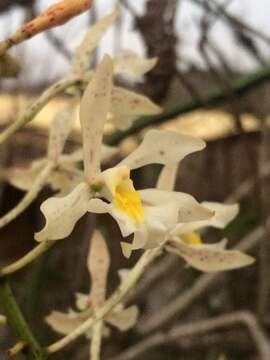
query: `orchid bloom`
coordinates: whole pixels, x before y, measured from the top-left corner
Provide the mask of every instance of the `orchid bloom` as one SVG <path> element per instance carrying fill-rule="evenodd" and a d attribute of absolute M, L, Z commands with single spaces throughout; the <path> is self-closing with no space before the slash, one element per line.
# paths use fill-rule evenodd
<path fill-rule="evenodd" d="M 207 227 L 213 227 L 219 229 L 225 228 L 237 215 L 239 211 L 238 204 L 227 205 L 215 202 L 202 202 L 202 205 L 214 212 L 214 216 L 207 220 L 193 221 L 186 223 L 180 222 L 167 234 L 168 240 L 166 247 L 167 251 L 175 253 L 181 257 L 191 266 L 201 271 L 211 272 L 216 271 L 223 271 L 238 268 L 252 264 L 256 259 L 243 253 L 237 250 L 226 250 L 225 247 L 227 243 L 226 239 L 214 244 L 207 244 L 203 243 L 200 235 L 197 231 Z M 168 190 L 174 186 L 177 170 L 177 166 L 165 166 L 161 172 L 157 186 L 160 189 L 164 189 Z"/>
<path fill-rule="evenodd" d="M 201 205 L 190 195 L 182 193 L 161 191 L 150 189 L 139 192 L 135 190 L 130 175 L 130 170 L 154 163 L 161 164 L 177 164 L 188 154 L 203 149 L 205 145 L 204 141 L 191 137 L 178 134 L 170 131 L 150 130 L 145 136 L 139 147 L 117 165 L 101 172 L 100 167 L 100 159 L 104 126 L 113 101 L 113 91 L 112 78 L 113 74 L 112 61 L 109 56 L 105 56 L 83 94 L 80 110 L 80 115 L 83 137 L 84 167 L 85 178 L 67 197 L 47 199 L 41 206 L 41 210 L 46 218 L 46 225 L 41 231 L 35 234 L 35 240 L 42 241 L 62 239 L 70 234 L 78 220 L 88 211 L 96 213 L 110 213 L 118 223 L 123 237 L 135 233 L 133 248 L 142 248 L 145 242 L 149 243 L 167 231 L 168 227 L 173 227 L 179 222 L 206 220 L 213 216 L 213 211 Z M 154 204 L 147 205 L 150 197 Z M 158 195 L 160 201 L 155 203 Z"/>
<path fill-rule="evenodd" d="M 104 303 L 106 298 L 107 282 L 107 277 L 110 264 L 110 258 L 106 244 L 106 243 L 100 232 L 96 230 L 91 240 L 87 262 L 87 267 L 89 272 L 91 283 L 91 290 L 89 294 L 76 293 L 76 303 L 77 311 L 71 310 L 67 313 L 63 313 L 58 311 L 54 311 L 46 317 L 46 321 L 56 332 L 63 334 L 68 334 L 74 330 L 100 308 Z M 121 331 L 126 331 L 135 325 L 138 315 L 138 310 L 136 306 L 130 306 L 126 308 L 120 303 L 105 317 L 104 321 Z M 109 330 L 103 325 L 103 333 L 104 335 L 108 334 Z M 92 335 L 92 330 L 85 334 L 90 339 Z"/>
<path fill-rule="evenodd" d="M 49 129 L 49 139 L 47 147 L 47 156 L 33 161 L 29 168 L 19 168 L 17 167 L 5 169 L 3 176 L 10 184 L 19 189 L 25 191 L 31 191 L 36 180 L 43 169 L 49 162 L 53 162 L 54 166 L 45 183 L 49 185 L 58 192 L 58 196 L 67 194 L 83 179 L 83 172 L 79 169 L 78 165 L 83 159 L 83 154 L 80 148 L 69 154 L 63 154 L 64 146 L 72 128 L 75 118 L 73 107 L 67 107 L 55 114 L 55 116 Z M 101 161 L 107 161 L 117 152 L 116 148 L 103 145 L 101 152 Z"/>

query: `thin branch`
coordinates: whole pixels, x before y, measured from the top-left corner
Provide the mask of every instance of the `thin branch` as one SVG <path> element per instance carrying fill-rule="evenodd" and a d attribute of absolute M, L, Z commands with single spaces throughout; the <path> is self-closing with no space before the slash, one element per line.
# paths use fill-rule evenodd
<path fill-rule="evenodd" d="M 47 30 L 65 23 L 74 17 L 89 9 L 92 4 L 92 0 L 79 0 L 73 1 L 67 0 L 63 0 L 53 5 L 49 6 L 42 14 L 36 17 L 30 21 L 26 23 L 14 33 L 5 40 L 0 42 L 0 56 L 4 55 L 9 48 L 31 38 L 36 35 Z"/>
<path fill-rule="evenodd" d="M 204 10 L 207 5 L 207 10 L 211 13 L 215 14 L 219 16 L 222 15 L 225 20 L 231 25 L 246 31 L 254 35 L 263 40 L 269 45 L 270 43 L 270 37 L 266 35 L 260 31 L 254 28 L 253 27 L 242 20 L 241 21 L 238 17 L 227 12 L 225 8 L 218 4 L 213 0 L 209 0 L 209 2 L 215 7 L 212 7 L 204 1 L 202 0 L 191 0 L 191 1 L 204 8 Z"/>
<path fill-rule="evenodd" d="M 18 271 L 32 262 L 52 247 L 55 243 L 55 241 L 49 241 L 47 242 L 43 242 L 38 245 L 24 256 L 18 260 L 7 266 L 0 269 L 0 277 L 3 277 L 9 275 Z"/>
<path fill-rule="evenodd" d="M 11 327 L 16 333 L 20 340 L 24 341 L 27 345 L 26 349 L 25 349 L 29 360 L 45 360 L 47 357 L 46 353 L 41 347 L 30 329 L 23 316 L 19 307 L 15 300 L 12 292 L 10 288 L 6 279 L 0 279 L 0 300 L 1 306 L 7 318 L 8 323 Z"/>
<path fill-rule="evenodd" d="M 196 336 L 223 328 L 233 326 L 238 324 L 242 324 L 246 326 L 255 344 L 261 360 L 269 360 L 270 348 L 268 340 L 253 314 L 249 312 L 236 312 L 233 313 L 222 315 L 211 319 L 203 320 L 173 327 L 168 333 L 162 333 L 160 332 L 145 339 L 115 357 L 114 357 L 109 360 L 134 360 L 138 358 L 142 358 L 143 354 L 158 346 L 168 345 L 168 343 L 175 342 L 179 343 L 183 337 Z"/>
<path fill-rule="evenodd" d="M 44 186 L 48 179 L 56 164 L 49 162 L 46 166 L 40 173 L 35 180 L 35 181 L 30 189 L 24 196 L 20 202 L 12 209 L 6 214 L 2 217 L 0 219 L 0 229 L 7 225 L 23 212 L 34 201 Z"/>
<path fill-rule="evenodd" d="M 72 58 L 72 54 L 70 50 L 65 46 L 64 42 L 57 37 L 52 30 L 50 30 L 45 33 L 47 38 L 49 41 L 55 48 L 58 52 L 62 54 L 65 59 L 69 62 L 70 62 Z"/>
<path fill-rule="evenodd" d="M 109 299 L 105 302 L 103 306 L 98 309 L 93 316 L 86 320 L 83 324 L 78 327 L 72 332 L 67 335 L 55 343 L 47 347 L 48 353 L 54 353 L 60 350 L 72 342 L 87 331 L 101 320 L 118 304 L 123 301 L 123 300 L 132 289 L 133 289 L 144 272 L 146 267 L 158 256 L 165 245 L 167 240 L 164 240 L 159 246 L 151 250 L 146 250 L 133 268 L 130 272 L 126 280 L 122 282 L 116 290 Z"/>
<path fill-rule="evenodd" d="M 215 105 L 225 100 L 231 96 L 232 91 L 236 94 L 240 96 L 259 85 L 260 85 L 269 80 L 270 76 L 270 64 L 257 72 L 241 77 L 235 81 L 232 82 L 231 90 L 212 90 L 207 94 L 202 102 L 198 100 L 191 100 L 184 104 L 180 104 L 173 108 L 165 111 L 161 114 L 155 116 L 143 117 L 134 122 L 132 126 L 126 130 L 122 131 L 118 131 L 106 137 L 105 140 L 106 144 L 111 145 L 117 145 L 121 141 L 127 137 L 135 134 L 147 127 L 164 123 L 178 116 L 198 109 L 203 106 L 210 106 Z"/>
<path fill-rule="evenodd" d="M 177 297 L 151 317 L 149 317 L 149 320 L 144 321 L 138 328 L 139 333 L 145 335 L 161 328 L 167 324 L 177 315 L 187 310 L 188 306 L 189 307 L 203 295 L 208 288 L 215 286 L 223 275 L 224 277 L 224 273 L 215 273 L 211 274 L 205 274 L 200 277 L 195 283 L 192 287 L 184 291 Z M 264 226 L 259 226 L 254 230 L 240 242 L 236 248 L 242 251 L 250 250 L 262 240 L 266 234 Z"/>
<path fill-rule="evenodd" d="M 103 322 L 104 321 L 99 321 L 93 326 L 91 342 L 90 355 L 90 359 L 93 360 L 100 360 L 101 344 L 102 340 Z"/>
<path fill-rule="evenodd" d="M 1 144 L 8 140 L 10 136 L 20 129 L 34 118 L 50 100 L 58 94 L 62 92 L 68 88 L 80 82 L 81 78 L 78 76 L 71 76 L 62 79 L 55 83 L 51 86 L 44 92 L 42 94 L 33 104 L 32 103 L 20 118 L 19 118 L 4 130 L 0 135 L 0 144 Z"/>

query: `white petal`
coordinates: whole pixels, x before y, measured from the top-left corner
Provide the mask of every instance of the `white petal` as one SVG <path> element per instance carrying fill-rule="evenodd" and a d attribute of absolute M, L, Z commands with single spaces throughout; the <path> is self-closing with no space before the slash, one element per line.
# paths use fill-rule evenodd
<path fill-rule="evenodd" d="M 87 211 L 88 206 L 87 206 L 91 196 L 90 190 L 88 184 L 84 183 L 80 183 L 70 194 L 65 197 L 61 198 L 52 197 L 43 202 L 41 206 L 41 210 L 44 215 L 46 219 L 46 223 L 44 228 L 39 232 L 35 233 L 35 240 L 40 241 L 55 240 L 62 239 L 68 236 L 72 231 L 76 223 Z"/>
<path fill-rule="evenodd" d="M 120 164 L 123 165 L 127 165 L 131 169 L 138 168 L 148 164 L 155 163 L 166 165 L 179 163 L 184 157 L 191 153 L 201 150 L 205 147 L 205 141 L 185 135 L 183 135 L 170 131 L 151 129 L 153 130 L 148 131 L 139 147 L 123 160 Z"/>
<path fill-rule="evenodd" d="M 159 106 L 155 104 L 148 98 L 144 96 L 129 90 L 114 86 L 112 93 L 112 103 L 111 110 L 112 120 L 116 126 L 118 125 L 122 128 L 127 127 L 130 123 L 130 120 L 143 115 L 151 115 L 158 114 L 163 111 Z M 127 119 L 128 124 L 126 127 L 124 122 L 125 119 Z"/>
<path fill-rule="evenodd" d="M 163 206 L 172 202 L 176 202 L 178 209 L 178 222 L 187 222 L 194 221 L 203 220 L 211 218 L 214 214 L 214 212 L 198 203 L 196 199 L 190 195 L 182 192 L 165 191 L 154 189 L 146 189 L 139 191 L 141 198 L 144 204 L 149 205 L 158 205 L 163 204 Z"/>
<path fill-rule="evenodd" d="M 178 166 L 176 165 L 165 165 L 160 172 L 156 188 L 159 190 L 161 190 L 172 191 L 174 188 L 177 174 L 178 168 Z"/>
<path fill-rule="evenodd" d="M 75 314 L 64 313 L 56 311 L 52 311 L 52 313 L 45 318 L 45 321 L 57 332 L 64 335 L 68 334 L 73 331 L 79 326 L 83 323 L 84 319 L 80 316 L 76 316 Z"/>
<path fill-rule="evenodd" d="M 110 257 L 107 246 L 105 240 L 100 232 L 96 230 L 90 242 L 90 250 L 88 256 L 87 263 L 88 269 L 91 279 L 91 292 L 90 294 L 92 303 L 94 308 L 100 306 L 104 303 L 106 294 L 107 284 L 107 277 L 110 264 Z"/>
<path fill-rule="evenodd" d="M 125 242 L 120 242 L 122 252 L 125 258 L 126 256 L 127 260 L 131 256 L 133 248 L 132 249 L 132 244 Z"/>
<path fill-rule="evenodd" d="M 247 255 L 237 250 L 224 250 L 217 246 L 202 244 L 204 245 L 189 245 L 182 242 L 175 242 L 175 248 L 180 256 L 184 258 L 189 265 L 199 270 L 207 272 L 225 271 L 250 265 L 256 260 L 252 257 Z"/>
<path fill-rule="evenodd" d="M 175 234 L 181 234 L 190 232 L 207 227 L 213 227 L 221 229 L 227 226 L 227 224 L 231 222 L 237 215 L 239 211 L 239 207 L 238 204 L 228 205 L 219 203 L 209 202 L 202 202 L 201 204 L 211 210 L 215 212 L 213 217 L 207 220 L 192 222 L 184 224 L 179 224 L 172 233 Z"/>
<path fill-rule="evenodd" d="M 88 205 L 88 210 L 89 212 L 98 213 L 108 213 L 115 219 L 119 226 L 122 236 L 126 237 L 135 232 L 137 228 L 135 224 L 130 218 L 127 214 L 116 209 L 113 204 L 109 204 L 99 199 L 91 199 Z"/>
<path fill-rule="evenodd" d="M 110 107 L 111 102 L 112 80 L 112 71 L 113 71 L 111 58 L 106 54 L 98 67 L 92 79 L 86 88 L 82 98 L 80 109 L 80 117 L 83 135 L 83 144 L 84 160 L 85 174 L 87 178 L 94 177 L 100 170 L 101 149 L 104 126 Z"/>
<path fill-rule="evenodd" d="M 157 58 L 149 58 L 149 59 L 138 56 L 139 55 L 130 50 L 122 50 L 121 53 L 114 58 L 114 74 L 121 74 L 126 75 L 131 78 L 139 78 L 152 69 L 156 64 L 158 60 Z"/>
<path fill-rule="evenodd" d="M 68 107 L 63 110 L 57 113 L 54 118 L 50 127 L 49 137 L 48 150 L 48 158 L 53 161 L 57 161 L 62 152 L 67 138 L 70 132 L 75 119 L 73 108 Z"/>
<path fill-rule="evenodd" d="M 98 22 L 93 26 L 92 26 L 86 34 L 81 44 L 77 49 L 74 56 L 72 66 L 74 73 L 82 73 L 88 70 L 90 66 L 91 62 L 91 54 L 98 44 L 101 39 L 104 35 L 107 30 L 116 20 L 120 13 L 120 9 L 117 4 L 114 10 L 111 14 L 104 17 Z"/>
<path fill-rule="evenodd" d="M 134 305 L 127 308 L 128 309 L 121 310 L 117 312 L 112 312 L 106 317 L 106 321 L 121 331 L 125 331 L 133 327 L 136 323 L 138 318 L 139 312 L 137 306 Z"/>

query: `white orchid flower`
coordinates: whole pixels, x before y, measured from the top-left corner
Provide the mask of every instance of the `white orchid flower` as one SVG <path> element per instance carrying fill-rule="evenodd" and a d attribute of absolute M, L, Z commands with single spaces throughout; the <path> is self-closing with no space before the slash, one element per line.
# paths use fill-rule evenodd
<path fill-rule="evenodd" d="M 88 211 L 98 213 L 110 213 L 118 223 L 123 236 L 135 233 L 133 248 L 139 248 L 144 243 L 149 245 L 152 240 L 167 231 L 169 223 L 171 228 L 179 222 L 184 222 L 209 219 L 214 213 L 201 205 L 191 196 L 187 194 L 172 192 L 164 192 L 153 189 L 145 190 L 141 193 L 136 191 L 130 178 L 130 170 L 154 163 L 163 164 L 177 164 L 188 154 L 203 149 L 205 144 L 202 140 L 168 131 L 150 130 L 145 136 L 143 141 L 137 149 L 116 166 L 101 172 L 100 167 L 100 162 L 103 132 L 107 114 L 111 106 L 113 89 L 112 82 L 112 60 L 106 55 L 98 67 L 94 76 L 85 91 L 81 103 L 80 114 L 83 136 L 84 163 L 85 181 L 81 182 L 70 194 L 62 198 L 50 198 L 41 205 L 41 209 L 46 219 L 46 225 L 40 232 L 35 234 L 35 240 L 41 241 L 62 239 L 70 234 L 78 220 Z"/>
<path fill-rule="evenodd" d="M 166 248 L 167 251 L 175 253 L 181 257 L 191 266 L 201 271 L 209 272 L 230 270 L 250 265 L 256 260 L 252 257 L 247 255 L 237 250 L 226 250 L 225 247 L 227 243 L 226 239 L 214 244 L 207 244 L 203 243 L 200 235 L 196 231 L 200 230 L 207 227 L 212 227 L 222 229 L 226 227 L 237 215 L 239 211 L 238 204 L 227 205 L 215 202 L 202 202 L 201 204 L 214 212 L 214 216 L 206 220 L 186 222 L 187 223 L 179 222 L 169 233 Z M 173 166 L 165 166 L 162 171 L 157 186 L 160 189 L 165 189 L 173 188 L 177 172 L 177 167 Z"/>
<path fill-rule="evenodd" d="M 46 317 L 46 321 L 56 332 L 63 334 L 67 334 L 73 331 L 95 312 L 99 308 L 104 304 L 106 298 L 107 282 L 107 277 L 110 264 L 110 258 L 106 244 L 104 239 L 99 231 L 95 231 L 91 241 L 87 264 L 91 282 L 91 289 L 89 294 L 76 293 L 76 306 L 78 311 L 71 310 L 67 313 L 63 313 L 58 311 L 54 311 Z M 104 322 L 122 331 L 126 331 L 135 325 L 138 317 L 138 310 L 136 306 L 130 306 L 126 308 L 120 303 L 105 317 Z M 108 334 L 108 330 L 103 324 L 103 335 Z M 91 338 L 92 330 L 85 335 L 89 338 Z"/>
<path fill-rule="evenodd" d="M 113 86 L 111 107 L 107 115 L 107 120 L 112 123 L 117 129 L 124 129 L 130 126 L 132 122 L 141 116 L 158 114 L 162 112 L 162 109 L 148 98 L 133 91 L 127 90 L 121 87 Z M 93 75 L 93 70 L 91 70 L 91 57 L 99 42 L 111 25 L 113 25 L 119 16 L 120 12 L 118 3 L 112 13 L 104 17 L 89 29 L 82 42 L 76 51 L 72 63 L 72 74 L 88 74 L 88 79 L 90 76 L 90 82 Z M 140 78 L 154 67 L 158 58 L 153 58 L 149 59 L 141 57 L 129 50 L 123 50 L 113 61 L 113 71 L 114 75 L 126 75 L 132 78 Z"/>

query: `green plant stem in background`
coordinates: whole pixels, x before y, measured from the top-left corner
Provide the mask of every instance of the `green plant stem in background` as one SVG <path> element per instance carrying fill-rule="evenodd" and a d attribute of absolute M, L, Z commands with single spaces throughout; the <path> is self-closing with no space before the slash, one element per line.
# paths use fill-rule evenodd
<path fill-rule="evenodd" d="M 192 100 L 182 104 L 182 103 L 170 109 L 166 110 L 159 115 L 143 117 L 134 122 L 131 127 L 123 131 L 117 131 L 105 138 L 105 143 L 109 145 L 114 146 L 118 144 L 127 137 L 135 134 L 147 127 L 164 123 L 171 120 L 176 117 L 203 107 L 215 105 L 229 97 L 232 93 L 236 95 L 242 95 L 251 89 L 262 84 L 270 78 L 270 65 L 264 67 L 260 70 L 252 74 L 242 76 L 238 79 L 232 82 L 231 90 L 214 90 L 210 91 L 204 96 L 203 100 Z"/>
<path fill-rule="evenodd" d="M 39 344 L 26 322 L 20 309 L 14 298 L 13 294 L 9 285 L 7 279 L 0 279 L 0 303 L 3 311 L 7 317 L 7 321 L 10 326 L 15 332 L 20 340 L 26 343 L 27 345 L 25 349 L 26 358 L 29 360 L 43 360 L 47 358 L 46 352 L 42 348 Z"/>

